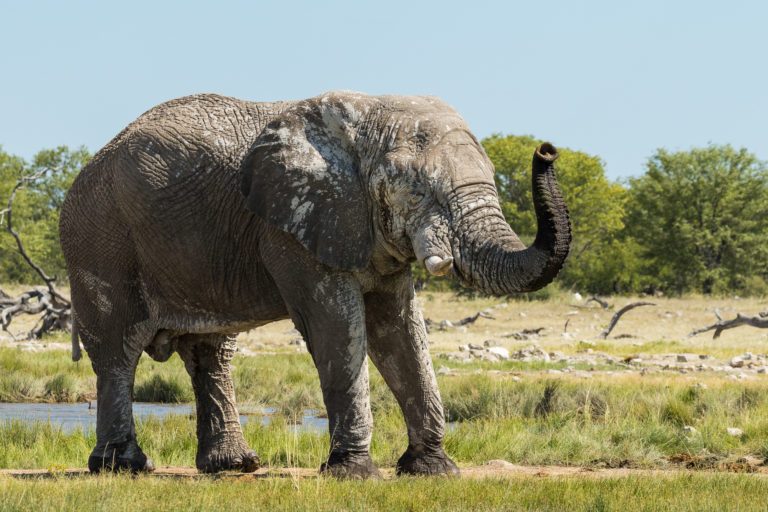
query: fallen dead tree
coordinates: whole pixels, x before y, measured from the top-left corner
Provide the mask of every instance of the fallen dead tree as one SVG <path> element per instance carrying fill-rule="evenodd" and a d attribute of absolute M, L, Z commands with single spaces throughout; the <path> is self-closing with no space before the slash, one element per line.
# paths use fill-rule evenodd
<path fill-rule="evenodd" d="M 713 339 L 720 338 L 722 331 L 741 326 L 746 325 L 758 328 L 768 328 L 768 311 L 759 313 L 757 316 L 747 316 L 738 312 L 736 318 L 729 320 L 724 320 L 715 308 L 715 315 L 719 321 L 709 326 L 693 330 L 687 337 L 689 338 L 702 333 L 714 330 Z"/>
<path fill-rule="evenodd" d="M 599 336 L 604 339 L 607 338 L 610 333 L 614 328 L 618 322 L 622 315 L 623 315 L 632 309 L 642 306 L 655 306 L 655 303 L 642 301 L 628 304 L 615 313 L 612 318 L 608 326 Z"/>
<path fill-rule="evenodd" d="M 447 320 L 443 320 L 438 323 L 437 324 L 438 329 L 443 330 L 449 327 L 462 326 L 474 323 L 479 318 L 484 318 L 492 320 L 496 318 L 486 311 L 481 311 L 473 315 L 469 316 L 454 322 Z M 424 320 L 428 332 L 435 327 L 436 322 L 429 318 L 425 318 Z"/>
<path fill-rule="evenodd" d="M 6 208 L 0 212 L 0 225 L 4 225 L 16 242 L 18 252 L 30 267 L 38 274 L 45 285 L 37 286 L 23 292 L 16 296 L 11 296 L 0 288 L 0 324 L 3 330 L 13 338 L 39 339 L 46 333 L 57 330 L 71 330 L 72 324 L 70 299 L 61 293 L 55 286 L 55 277 L 48 276 L 44 270 L 34 262 L 27 252 L 18 233 L 13 226 L 13 205 L 17 192 L 26 185 L 40 178 L 49 171 L 55 172 L 58 168 L 47 168 L 28 176 L 22 176 L 13 188 Z M 22 315 L 41 315 L 32 329 L 27 332 L 13 334 L 9 329 L 10 325 L 14 318 Z M 73 346 L 73 360 L 78 360 L 80 356 L 79 346 Z"/>
<path fill-rule="evenodd" d="M 508 334 L 504 334 L 503 337 L 512 338 L 523 341 L 525 340 L 529 340 L 532 338 L 537 337 L 547 328 L 543 327 L 537 328 L 526 328 L 521 331 L 513 333 Z"/>

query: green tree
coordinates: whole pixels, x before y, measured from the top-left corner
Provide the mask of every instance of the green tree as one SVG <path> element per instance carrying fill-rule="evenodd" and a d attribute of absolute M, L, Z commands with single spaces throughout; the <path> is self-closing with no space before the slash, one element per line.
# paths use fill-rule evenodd
<path fill-rule="evenodd" d="M 598 157 L 561 147 L 556 165 L 558 182 L 570 212 L 573 230 L 573 243 L 569 257 L 559 279 L 567 286 L 588 292 L 607 293 L 631 287 L 635 279 L 633 253 L 621 241 L 627 189 L 606 179 L 602 161 Z M 531 175 L 531 161 L 534 150 L 542 142 L 530 136 L 494 135 L 481 141 L 496 170 L 495 176 L 501 207 L 508 222 L 525 243 L 532 243 L 536 233 L 536 222 L 532 198 Z"/>
<path fill-rule="evenodd" d="M 710 145 L 685 152 L 670 152 L 661 148 L 649 159 L 644 176 L 630 180 L 627 231 L 639 244 L 645 275 L 654 276 L 655 286 L 677 292 L 698 291 L 705 293 L 736 291 L 753 294 L 768 293 L 768 168 L 745 149 L 735 149 L 730 146 Z"/>
<path fill-rule="evenodd" d="M 0 147 L 0 210 L 6 208 L 12 191 L 22 176 L 30 176 L 45 169 L 50 169 L 38 179 L 19 189 L 14 200 L 12 221 L 14 229 L 19 235 L 29 256 L 51 276 L 64 276 L 66 271 L 58 237 L 58 222 L 60 209 L 67 191 L 75 177 L 91 156 L 83 147 L 71 152 L 65 145 L 54 149 L 42 150 L 34 156 L 31 164 L 18 157 L 7 154 Z M 0 230 L 0 282 L 24 282 L 31 283 L 39 281 L 39 277 L 19 255 L 15 241 L 4 223 Z"/>

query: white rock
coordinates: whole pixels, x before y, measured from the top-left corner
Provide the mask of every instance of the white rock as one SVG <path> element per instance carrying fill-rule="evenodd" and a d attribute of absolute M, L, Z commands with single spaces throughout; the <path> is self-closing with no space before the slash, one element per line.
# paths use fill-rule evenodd
<path fill-rule="evenodd" d="M 743 436 L 744 432 L 740 429 L 738 428 L 730 427 L 726 429 L 728 434 L 729 435 L 733 437 L 739 437 Z"/>
<path fill-rule="evenodd" d="M 464 352 L 469 351 L 469 346 L 465 344 L 463 345 L 459 345 L 459 351 Z"/>
<path fill-rule="evenodd" d="M 490 460 L 484 465 L 491 466 L 502 468 L 512 467 L 515 466 L 511 463 L 504 460 L 498 459 L 494 459 L 496 460 Z"/>
<path fill-rule="evenodd" d="M 697 433 L 697 430 L 692 426 L 687 425 L 682 428 L 683 432 L 688 435 L 692 435 Z"/>
<path fill-rule="evenodd" d="M 734 368 L 740 368 L 744 366 L 744 360 L 740 357 L 736 357 L 732 358 L 730 362 L 730 366 Z"/>
<path fill-rule="evenodd" d="M 582 295 L 580 293 L 576 292 L 573 294 L 573 298 L 577 301 L 582 301 L 583 299 Z"/>
<path fill-rule="evenodd" d="M 487 353 L 488 352 L 495 354 L 500 358 L 504 360 L 510 359 L 510 351 L 505 348 L 497 346 L 494 346 L 487 349 Z"/>
<path fill-rule="evenodd" d="M 441 365 L 437 371 L 438 376 L 439 375 L 446 375 L 451 373 L 451 369 L 448 367 L 443 365 L 442 367 Z"/>

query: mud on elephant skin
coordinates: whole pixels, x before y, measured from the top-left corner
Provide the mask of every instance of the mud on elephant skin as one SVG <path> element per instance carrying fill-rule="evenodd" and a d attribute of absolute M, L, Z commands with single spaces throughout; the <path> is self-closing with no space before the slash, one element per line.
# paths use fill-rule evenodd
<path fill-rule="evenodd" d="M 496 196 L 492 164 L 460 115 L 434 96 L 372 96 L 351 92 L 330 92 L 304 101 L 256 103 L 215 95 L 188 96 L 159 105 L 138 118 L 95 155 L 73 183 L 61 211 L 60 236 L 69 271 L 75 323 L 73 343 L 80 339 L 90 356 L 98 383 L 97 444 L 88 462 L 91 469 L 150 471 L 154 466 L 137 445 L 132 416 L 133 376 L 142 351 L 161 361 L 178 351 L 192 380 L 197 403 L 198 469 L 208 472 L 230 469 L 255 470 L 259 459 L 244 440 L 239 423 L 229 363 L 235 349 L 232 335 L 278 319 L 291 318 L 306 340 L 319 374 L 329 421 L 331 452 L 321 471 L 333 475 L 365 478 L 379 475 L 369 455 L 372 428 L 366 355 L 371 357 L 402 408 L 410 442 L 398 465 L 399 473 L 452 474 L 459 471 L 443 450 L 444 417 L 421 315 L 416 305 L 409 264 L 416 259 L 431 272 L 495 295 L 540 289 L 554 278 L 566 258 L 571 237 L 568 213 L 555 179 L 556 148 L 545 142 L 534 153 L 532 184 L 539 235 L 527 249 L 505 221 Z"/>

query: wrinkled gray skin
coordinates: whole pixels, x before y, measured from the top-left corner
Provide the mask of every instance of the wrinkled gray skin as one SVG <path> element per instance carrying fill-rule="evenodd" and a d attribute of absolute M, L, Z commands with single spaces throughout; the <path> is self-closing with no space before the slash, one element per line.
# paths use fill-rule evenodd
<path fill-rule="evenodd" d="M 540 234 L 527 250 L 504 220 L 493 181 L 493 166 L 464 121 L 451 107 L 434 97 L 370 96 L 349 92 L 330 92 L 301 102 L 253 103 L 215 95 L 197 95 L 171 101 L 146 112 L 100 151 L 75 180 L 61 212 L 60 235 L 69 270 L 77 334 L 91 357 L 98 388 L 97 444 L 89 459 L 89 469 L 153 470 L 153 465 L 137 445 L 132 414 L 133 377 L 142 350 L 161 362 L 178 351 L 192 379 L 197 402 L 198 467 L 201 471 L 256 470 L 260 461 L 244 440 L 238 419 L 229 364 L 235 349 L 233 334 L 289 316 L 304 337 L 318 371 L 329 420 L 332 452 L 320 471 L 343 477 L 379 477 L 369 453 L 372 426 L 366 357 L 368 353 L 398 400 L 407 423 L 409 446 L 396 467 L 401 474 L 455 474 L 459 471 L 443 450 L 444 413 L 428 351 L 424 322 L 415 302 L 409 264 L 415 258 L 435 274 L 448 275 L 460 283 L 496 295 L 539 289 L 553 279 L 567 255 L 570 238 L 569 216 L 554 179 L 555 148 L 544 143 L 533 157 L 533 187 Z"/>

